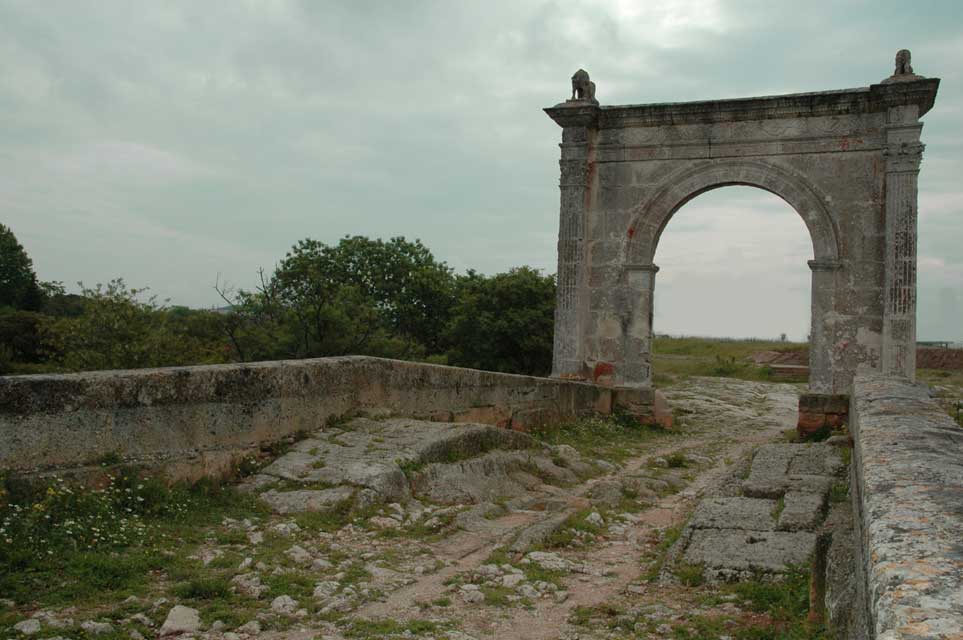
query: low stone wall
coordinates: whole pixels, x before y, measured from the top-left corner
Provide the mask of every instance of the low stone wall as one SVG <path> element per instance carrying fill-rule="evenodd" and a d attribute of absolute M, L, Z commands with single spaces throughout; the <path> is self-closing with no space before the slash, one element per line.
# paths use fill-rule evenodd
<path fill-rule="evenodd" d="M 963 639 L 963 430 L 930 398 L 926 387 L 903 380 L 874 375 L 857 377 L 851 398 L 850 427 L 854 442 L 851 490 L 855 515 L 856 538 L 861 561 L 857 561 L 859 599 L 866 609 L 872 637 L 888 640 Z"/>
<path fill-rule="evenodd" d="M 306 360 L 53 375 L 0 377 L 0 470 L 29 473 L 76 468 L 105 460 L 159 467 L 173 478 L 194 478 L 222 473 L 243 455 L 299 431 L 312 431 L 323 427 L 328 420 L 359 411 L 374 410 L 441 421 L 480 422 L 518 429 L 591 412 L 609 413 L 616 401 L 643 412 L 654 403 L 650 390 L 618 390 L 582 383 L 365 357 L 342 357 Z"/>

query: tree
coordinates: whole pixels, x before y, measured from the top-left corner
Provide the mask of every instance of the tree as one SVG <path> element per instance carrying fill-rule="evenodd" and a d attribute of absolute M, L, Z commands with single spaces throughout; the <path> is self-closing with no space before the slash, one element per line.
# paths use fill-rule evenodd
<path fill-rule="evenodd" d="M 555 301 L 555 276 L 543 275 L 532 267 L 520 267 L 488 278 L 472 271 L 457 279 L 456 292 L 457 301 L 452 311 L 448 337 L 450 343 L 449 362 L 454 365 L 495 371 L 537 375 L 546 375 L 551 371 Z"/>
<path fill-rule="evenodd" d="M 44 329 L 44 345 L 52 360 L 69 370 L 119 369 L 223 362 L 227 360 L 223 340 L 192 334 L 191 328 L 153 297 L 141 300 L 147 289 L 128 288 L 122 279 L 116 279 L 89 289 L 79 282 L 84 300 L 84 311 L 82 315 L 51 320 Z"/>
<path fill-rule="evenodd" d="M 341 284 L 356 287 L 361 294 L 372 300 L 389 329 L 397 335 L 423 347 L 432 353 L 440 351 L 449 312 L 454 300 L 454 278 L 451 270 L 445 263 L 436 261 L 430 250 L 418 240 L 411 242 L 402 237 L 395 237 L 386 242 L 358 236 L 344 238 L 331 251 L 333 279 Z"/>
<path fill-rule="evenodd" d="M 401 237 L 385 241 L 356 236 L 344 238 L 334 247 L 312 239 L 302 240 L 292 247 L 268 281 L 263 280 L 258 292 L 241 295 L 241 309 L 260 306 L 261 314 L 277 320 L 283 317 L 291 325 L 299 357 L 359 353 L 397 357 L 423 356 L 427 352 L 437 352 L 442 349 L 446 322 L 453 300 L 454 281 L 450 269 L 437 261 L 420 241 L 410 242 Z"/>
<path fill-rule="evenodd" d="M 44 299 L 43 292 L 33 269 L 32 261 L 18 241 L 10 228 L 0 223 L 0 307 L 7 307 L 35 311 L 40 309 Z"/>

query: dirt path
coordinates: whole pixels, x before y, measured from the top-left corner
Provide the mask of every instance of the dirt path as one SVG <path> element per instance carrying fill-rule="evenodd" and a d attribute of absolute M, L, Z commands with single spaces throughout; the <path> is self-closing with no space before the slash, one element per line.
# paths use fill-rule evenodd
<path fill-rule="evenodd" d="M 500 638 L 531 640 L 566 638 L 576 631 L 568 622 L 576 609 L 609 603 L 642 578 L 645 568 L 644 557 L 652 552 L 664 529 L 683 523 L 705 489 L 718 485 L 756 446 L 778 439 L 782 431 L 794 427 L 797 395 L 795 389 L 787 385 L 766 385 L 725 380 L 701 380 L 669 392 L 669 401 L 687 411 L 681 428 L 689 436 L 648 450 L 627 461 L 622 469 L 571 489 L 572 497 L 585 495 L 590 486 L 645 467 L 654 458 L 664 457 L 678 451 L 704 456 L 712 461 L 698 468 L 680 491 L 660 498 L 642 511 L 630 516 L 616 532 L 604 536 L 587 549 L 557 549 L 558 556 L 594 569 L 592 573 L 573 573 L 560 579 L 567 599 L 539 598 L 531 607 L 494 607 L 481 603 L 468 603 L 457 597 L 448 583 L 458 576 L 469 573 L 484 564 L 495 544 L 504 543 L 521 525 L 533 521 L 538 514 L 515 513 L 492 521 L 492 530 L 486 535 L 462 532 L 431 547 L 436 557 L 448 564 L 445 568 L 391 594 L 385 601 L 372 603 L 354 613 L 366 618 L 410 619 L 424 617 L 424 604 L 448 596 L 452 604 L 444 609 L 444 617 L 457 622 L 460 630 L 474 638 Z M 644 591 L 646 586 L 636 585 L 636 592 Z"/>

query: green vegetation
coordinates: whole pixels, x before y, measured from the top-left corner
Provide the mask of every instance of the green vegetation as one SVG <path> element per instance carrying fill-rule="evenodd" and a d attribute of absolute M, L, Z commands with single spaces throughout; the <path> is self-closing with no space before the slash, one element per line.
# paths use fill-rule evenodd
<path fill-rule="evenodd" d="M 165 574 L 173 583 L 173 592 L 187 599 L 215 599 L 224 596 L 226 586 L 214 576 L 202 579 L 187 570 L 185 556 L 207 539 L 206 529 L 217 525 L 223 517 L 247 517 L 265 512 L 256 499 L 210 483 L 171 487 L 127 470 L 109 477 L 107 485 L 97 490 L 72 487 L 59 478 L 37 484 L 3 478 L 0 493 L 0 567 L 0 591 L 18 603 L 42 606 L 65 604 L 80 606 L 120 600 L 146 592 L 152 575 Z"/>
<path fill-rule="evenodd" d="M 666 385 L 678 378 L 697 376 L 730 377 L 747 380 L 766 381 L 771 378 L 771 369 L 766 366 L 756 366 L 747 359 L 754 353 L 764 351 L 793 352 L 807 350 L 807 344 L 776 341 L 754 340 L 732 340 L 717 338 L 678 338 L 659 336 L 654 339 L 652 360 L 656 384 Z"/>
<path fill-rule="evenodd" d="M 651 582 L 657 579 L 663 568 L 669 551 L 678 540 L 681 535 L 683 528 L 680 524 L 673 527 L 668 528 L 664 531 L 660 540 L 653 551 L 653 556 L 643 577 L 646 581 Z"/>
<path fill-rule="evenodd" d="M 809 575 L 804 570 L 793 568 L 780 583 L 761 578 L 744 582 L 707 588 L 702 586 L 700 568 L 696 577 L 696 567 L 686 567 L 682 575 L 691 577 L 690 583 L 682 580 L 689 588 L 705 588 L 704 603 L 710 605 L 719 604 L 735 597 L 741 608 L 749 612 L 714 615 L 697 615 L 674 621 L 661 619 L 643 611 L 628 611 L 606 604 L 590 607 L 575 607 L 569 619 L 570 623 L 583 627 L 604 628 L 626 638 L 668 637 L 679 640 L 716 640 L 722 636 L 735 640 L 823 640 L 830 637 L 824 626 L 808 622 L 809 588 Z M 667 637 L 661 628 L 667 624 L 672 630 Z"/>
<path fill-rule="evenodd" d="M 450 347 L 447 358 L 451 364 L 486 370 L 547 375 L 551 368 L 555 299 L 555 279 L 528 267 L 520 267 L 492 277 L 486 277 L 471 271 L 456 280 L 456 301 L 452 309 L 448 336 Z"/>
<path fill-rule="evenodd" d="M 398 621 L 390 619 L 374 620 L 355 619 L 346 625 L 344 634 L 347 638 L 372 639 L 380 639 L 394 635 L 411 636 L 422 635 L 439 632 L 443 627 L 439 623 L 426 620 L 415 619 L 407 621 Z"/>
<path fill-rule="evenodd" d="M 688 564 L 680 562 L 673 566 L 672 573 L 681 584 L 688 587 L 694 587 L 702 585 L 705 582 L 703 566 L 695 564 Z"/>
<path fill-rule="evenodd" d="M 669 468 L 684 468 L 688 466 L 688 461 L 685 455 L 681 452 L 674 452 L 666 457 L 666 463 Z"/>
<path fill-rule="evenodd" d="M 44 298 L 44 290 L 34 271 L 32 261 L 9 227 L 0 223 L 0 307 L 36 311 L 41 308 Z"/>
<path fill-rule="evenodd" d="M 551 445 L 570 445 L 584 456 L 603 459 L 618 463 L 635 455 L 643 445 L 655 438 L 671 436 L 672 431 L 658 426 L 644 425 L 626 413 L 616 413 L 608 416 L 598 416 L 558 425 L 543 426 L 533 431 L 532 435 Z"/>
<path fill-rule="evenodd" d="M 586 534 L 597 535 L 602 532 L 601 528 L 593 524 L 586 519 L 589 514 L 599 509 L 593 507 L 581 510 L 571 515 L 544 541 L 537 547 L 548 549 L 555 549 L 571 545 L 579 536 L 579 532 Z M 552 575 L 551 579 L 543 577 L 530 577 L 531 580 L 539 580 L 554 581 L 557 577 Z M 531 569 L 527 566 L 524 570 L 528 573 Z M 538 568 L 534 564 L 529 567 Z"/>
<path fill-rule="evenodd" d="M 187 582 L 181 583 L 175 586 L 172 590 L 174 594 L 183 599 L 198 600 L 212 600 L 229 596 L 230 590 L 229 584 L 226 580 L 219 578 L 196 578 Z"/>
<path fill-rule="evenodd" d="M 835 482 L 830 490 L 829 497 L 829 501 L 834 504 L 846 502 L 849 498 L 848 494 L 849 488 L 848 483 L 844 482 Z"/>
<path fill-rule="evenodd" d="M 772 512 L 771 516 L 774 521 L 778 521 L 781 515 L 785 508 L 785 496 L 780 496 L 777 500 Z"/>
<path fill-rule="evenodd" d="M 120 278 L 92 287 L 80 285 L 80 295 L 68 295 L 60 283 L 38 283 L 29 257 L 8 228 L 0 225 L 0 373 L 33 373 L 223 363 L 354 354 L 419 360 L 514 373 L 548 375 L 551 365 L 555 280 L 529 266 L 488 277 L 472 271 L 458 276 L 418 240 L 345 237 L 333 246 L 309 238 L 296 243 L 271 273 L 260 272 L 260 284 L 252 291 L 238 290 L 220 281 L 214 285 L 226 305 L 220 312 L 172 306 L 151 296 L 147 288 L 130 287 Z"/>

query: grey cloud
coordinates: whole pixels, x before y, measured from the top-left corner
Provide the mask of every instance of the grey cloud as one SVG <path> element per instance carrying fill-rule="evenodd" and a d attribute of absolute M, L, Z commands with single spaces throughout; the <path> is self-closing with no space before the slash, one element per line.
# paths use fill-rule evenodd
<path fill-rule="evenodd" d="M 210 286 L 218 274 L 250 287 L 258 266 L 270 267 L 296 239 L 311 236 L 330 242 L 347 233 L 419 237 L 455 267 L 493 272 L 526 262 L 554 272 L 558 200 L 558 129 L 540 110 L 567 97 L 569 76 L 578 66 L 590 70 L 603 103 L 677 101 L 862 86 L 887 76 L 896 48 L 911 47 L 917 72 L 944 78 L 936 109 L 926 116 L 927 153 L 921 180 L 921 256 L 943 260 L 921 271 L 921 336 L 962 339 L 959 317 L 948 317 L 941 290 L 963 291 L 960 272 L 959 142 L 963 137 L 961 4 L 951 0 L 910 7 L 902 2 L 818 2 L 801 5 L 756 1 L 574 2 L 324 2 L 316 0 L 135 3 L 111 1 L 56 3 L 4 0 L 0 4 L 0 192 L 3 222 L 14 227 L 44 278 L 96 282 L 119 275 L 182 303 L 204 305 L 218 302 Z M 666 259 L 660 305 L 704 298 L 700 282 L 721 267 L 752 275 L 764 292 L 784 281 L 793 289 L 780 307 L 808 319 L 807 289 L 781 265 L 804 259 L 809 237 L 781 205 L 726 189 L 696 199 L 668 226 L 660 252 Z M 708 267 L 673 265 L 671 242 L 675 236 Z M 728 304 L 724 312 L 747 328 L 766 312 Z M 740 244 L 730 231 L 747 219 L 763 240 Z M 715 215 L 685 215 L 703 198 L 715 208 Z M 726 262 L 720 248 L 729 243 L 744 255 Z M 769 334 L 782 332 L 789 315 L 772 319 Z"/>

